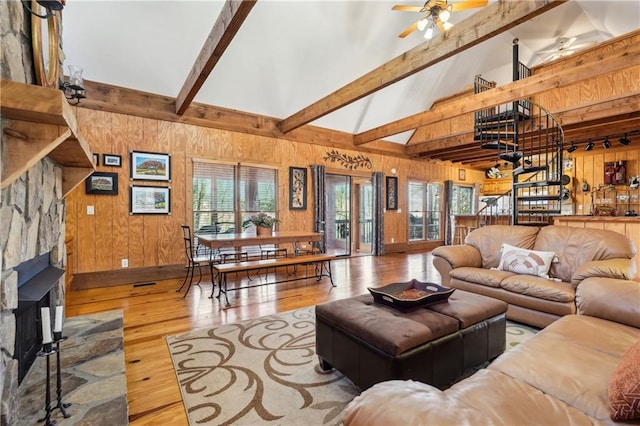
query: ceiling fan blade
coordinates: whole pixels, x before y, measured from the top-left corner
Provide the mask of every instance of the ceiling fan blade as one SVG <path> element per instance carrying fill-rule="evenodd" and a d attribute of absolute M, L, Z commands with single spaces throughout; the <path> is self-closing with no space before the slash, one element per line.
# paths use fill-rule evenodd
<path fill-rule="evenodd" d="M 425 7 L 419 6 L 414 6 L 400 5 L 396 5 L 392 7 L 392 10 L 400 11 L 413 12 L 422 12 L 424 8 Z"/>
<path fill-rule="evenodd" d="M 417 21 L 415 22 L 407 28 L 400 34 L 399 35 L 400 38 L 404 38 L 405 37 L 417 29 Z"/>
<path fill-rule="evenodd" d="M 483 7 L 488 4 L 488 0 L 471 0 L 457 3 L 450 3 L 451 12 L 454 12 L 467 9 L 474 8 Z"/>

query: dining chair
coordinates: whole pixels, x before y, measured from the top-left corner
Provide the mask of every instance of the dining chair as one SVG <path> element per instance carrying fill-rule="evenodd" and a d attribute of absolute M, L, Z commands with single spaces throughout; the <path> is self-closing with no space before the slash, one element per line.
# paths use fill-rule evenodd
<path fill-rule="evenodd" d="M 294 242 L 294 255 L 296 256 L 301 255 L 305 255 L 316 254 L 320 253 L 320 249 L 316 243 L 310 242 Z"/>
<path fill-rule="evenodd" d="M 206 247 L 195 244 L 189 225 L 181 225 L 185 249 L 185 253 L 187 258 L 186 273 L 184 280 L 177 292 L 180 292 L 187 282 L 188 280 L 188 285 L 183 298 L 186 297 L 193 283 L 195 270 L 197 267 L 199 275 L 198 281 L 195 284 L 199 286 L 202 279 L 202 265 L 208 266 L 212 261 L 212 257 L 210 252 Z M 212 278 L 212 284 L 215 286 L 213 276 Z"/>

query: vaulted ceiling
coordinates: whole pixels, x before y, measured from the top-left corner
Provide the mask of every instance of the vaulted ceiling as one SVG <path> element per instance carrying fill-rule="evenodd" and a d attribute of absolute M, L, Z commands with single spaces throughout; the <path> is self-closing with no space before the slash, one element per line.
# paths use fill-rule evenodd
<path fill-rule="evenodd" d="M 511 83 L 512 39 L 519 38 L 520 61 L 529 66 L 539 66 L 564 39 L 586 47 L 640 29 L 640 2 L 635 0 L 509 1 L 489 1 L 489 6 L 452 13 L 453 28 L 427 41 L 418 30 L 405 39 L 396 36 L 421 15 L 391 10 L 393 4 L 423 5 L 418 1 L 145 1 L 90 1 L 68 0 L 63 15 L 63 46 L 67 64 L 82 65 L 89 95 L 85 106 L 142 115 L 154 109 L 158 117 L 288 138 L 317 140 L 416 156 L 462 162 L 466 159 L 452 154 L 460 150 L 466 136 L 454 135 L 439 141 L 420 135 L 419 127 L 490 104 L 511 101 L 513 94 L 530 95 L 557 84 L 558 74 L 548 73 L 533 84 Z M 466 102 L 436 102 L 440 99 L 467 91 L 477 73 L 506 89 L 481 99 L 468 93 Z M 599 69 L 597 60 L 589 66 L 565 70 L 575 81 L 585 77 L 585 69 Z M 638 61 L 637 47 L 618 61 Z M 624 100 L 638 113 L 638 94 Z M 639 128 L 638 116 L 630 116 L 625 126 Z M 483 168 L 490 158 L 467 163 L 473 167 Z M 588 133 L 582 128 L 575 135 Z"/>

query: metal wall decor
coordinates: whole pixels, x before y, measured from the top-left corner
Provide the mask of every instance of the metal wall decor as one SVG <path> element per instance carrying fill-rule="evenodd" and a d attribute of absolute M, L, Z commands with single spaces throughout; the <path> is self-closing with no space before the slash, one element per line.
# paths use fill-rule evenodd
<path fill-rule="evenodd" d="M 337 162 L 345 168 L 353 170 L 357 169 L 359 167 L 365 167 L 368 169 L 372 169 L 372 164 L 369 158 L 361 154 L 354 156 L 339 153 L 337 150 L 332 150 L 326 154 L 322 159 L 332 162 Z"/>

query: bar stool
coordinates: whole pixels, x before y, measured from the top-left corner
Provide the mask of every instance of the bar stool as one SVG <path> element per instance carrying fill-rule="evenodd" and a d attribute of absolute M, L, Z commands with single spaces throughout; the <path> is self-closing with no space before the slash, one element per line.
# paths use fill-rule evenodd
<path fill-rule="evenodd" d="M 456 225 L 454 229 L 453 243 L 457 245 L 461 245 L 463 244 L 467 234 L 467 226 L 464 226 Z"/>

